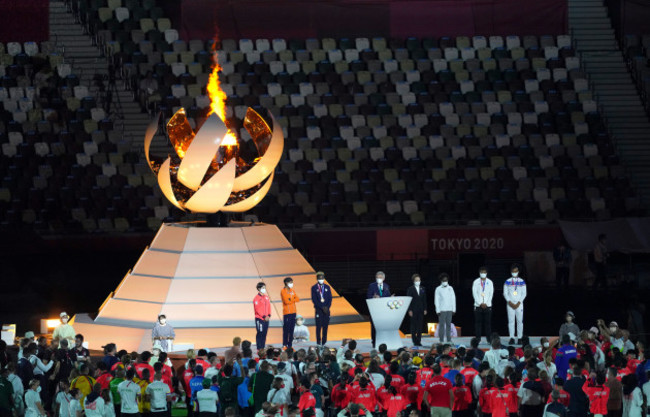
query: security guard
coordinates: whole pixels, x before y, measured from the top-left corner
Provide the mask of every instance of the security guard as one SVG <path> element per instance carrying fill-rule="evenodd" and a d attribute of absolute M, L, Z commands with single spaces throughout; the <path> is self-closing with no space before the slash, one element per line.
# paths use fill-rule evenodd
<path fill-rule="evenodd" d="M 519 265 L 513 264 L 511 268 L 511 277 L 506 280 L 504 284 L 503 292 L 507 305 L 508 326 L 510 338 L 509 344 L 515 344 L 515 319 L 518 341 L 519 344 L 523 335 L 523 303 L 527 294 L 526 283 L 519 275 Z"/>

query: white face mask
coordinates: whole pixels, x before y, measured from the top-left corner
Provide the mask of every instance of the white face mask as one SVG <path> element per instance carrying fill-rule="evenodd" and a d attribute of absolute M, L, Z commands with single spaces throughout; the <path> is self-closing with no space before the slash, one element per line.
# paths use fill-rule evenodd
<path fill-rule="evenodd" d="M 260 288 L 259 292 L 262 294 L 266 294 L 266 289 L 267 288 L 263 287 L 261 288 Z"/>
<path fill-rule="evenodd" d="M 480 278 L 485 278 L 487 277 L 487 273 L 480 273 Z"/>
<path fill-rule="evenodd" d="M 68 323 L 68 319 L 66 316 L 65 318 L 61 318 L 61 320 L 62 324 L 66 324 Z"/>
<path fill-rule="evenodd" d="M 519 274 L 519 272 L 511 272 L 512 277 L 517 277 Z"/>
<path fill-rule="evenodd" d="M 383 279 L 379 278 L 377 278 L 376 281 L 378 285 L 381 285 L 383 283 Z"/>
<path fill-rule="evenodd" d="M 444 281 L 441 283 L 442 287 L 447 287 L 448 285 L 448 281 Z"/>
<path fill-rule="evenodd" d="M 293 288 L 293 284 L 294 286 L 293 282 L 291 282 L 287 284 L 288 289 L 289 288 Z"/>
<path fill-rule="evenodd" d="M 317 280 L 318 284 L 322 284 L 320 285 L 324 284 L 324 279 L 319 279 Z"/>
<path fill-rule="evenodd" d="M 159 321 L 161 322 L 159 323 L 163 325 L 166 324 L 166 320 L 165 318 L 161 318 Z"/>
<path fill-rule="evenodd" d="M 549 342 L 544 342 L 543 346 L 545 347 L 543 348 L 548 348 L 550 346 Z"/>
<path fill-rule="evenodd" d="M 617 331 L 617 327 L 610 327 L 609 329 L 611 333 L 616 333 Z"/>
<path fill-rule="evenodd" d="M 302 326 L 303 324 L 303 320 L 297 320 L 296 323 L 298 326 Z"/>
<path fill-rule="evenodd" d="M 420 281 L 415 281 L 414 284 L 416 287 L 419 287 L 421 283 Z"/>

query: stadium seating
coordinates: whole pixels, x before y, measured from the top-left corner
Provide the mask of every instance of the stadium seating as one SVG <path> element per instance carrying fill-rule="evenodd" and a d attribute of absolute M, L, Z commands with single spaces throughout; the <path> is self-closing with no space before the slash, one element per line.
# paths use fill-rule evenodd
<path fill-rule="evenodd" d="M 650 111 L 650 34 L 641 36 L 631 35 L 626 35 L 624 40 L 625 44 L 625 54 L 630 70 L 640 92 L 647 111 Z"/>

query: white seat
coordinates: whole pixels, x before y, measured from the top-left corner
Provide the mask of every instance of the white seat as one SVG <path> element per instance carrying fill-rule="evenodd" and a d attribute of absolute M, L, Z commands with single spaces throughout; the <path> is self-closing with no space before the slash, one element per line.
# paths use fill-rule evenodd
<path fill-rule="evenodd" d="M 448 102 L 444 102 L 439 104 L 439 113 L 443 116 L 447 116 L 453 114 L 454 114 L 454 108 L 452 103 Z"/>
<path fill-rule="evenodd" d="M 286 71 L 290 75 L 300 71 L 300 63 L 294 60 L 295 61 L 289 61 L 285 63 Z"/>
<path fill-rule="evenodd" d="M 521 134 L 521 124 L 517 123 L 509 123 L 506 127 L 506 132 L 507 130 L 508 135 L 512 136 L 516 135 Z"/>
<path fill-rule="evenodd" d="M 523 123 L 526 124 L 534 124 L 534 125 L 538 124 L 538 118 L 537 113 L 533 112 L 525 112 L 523 115 Z"/>
<path fill-rule="evenodd" d="M 253 64 L 261 60 L 261 52 L 257 51 L 252 51 L 250 52 L 246 52 L 245 54 L 246 60 L 249 64 Z"/>
<path fill-rule="evenodd" d="M 465 61 L 471 59 L 475 58 L 475 49 L 470 47 L 465 47 L 467 48 L 462 48 L 461 53 L 461 59 Z"/>
<path fill-rule="evenodd" d="M 416 93 L 410 92 L 406 93 L 401 95 L 401 103 L 405 105 L 414 104 L 415 104 L 417 100 L 415 94 Z"/>
<path fill-rule="evenodd" d="M 409 160 L 414 159 L 418 157 L 417 150 L 415 147 L 409 146 L 405 146 L 407 147 L 402 148 L 402 153 L 404 160 Z"/>
<path fill-rule="evenodd" d="M 538 202 L 548 199 L 548 190 L 545 188 L 539 187 L 537 187 L 533 189 L 533 199 Z"/>
<path fill-rule="evenodd" d="M 321 137 L 321 131 L 320 127 L 316 126 L 308 126 L 306 130 L 307 136 L 310 140 L 313 140 L 317 138 Z"/>
<path fill-rule="evenodd" d="M 570 35 L 558 35 L 557 38 L 557 46 L 560 48 L 567 47 L 571 47 L 572 45 L 572 40 Z"/>
<path fill-rule="evenodd" d="M 28 112 L 34 108 L 34 102 L 28 98 L 24 97 L 18 100 L 19 107 L 21 111 L 26 112 Z"/>
<path fill-rule="evenodd" d="M 342 139 L 350 139 L 355 136 L 354 135 L 354 128 L 351 126 L 341 126 L 339 129 L 340 135 Z"/>
<path fill-rule="evenodd" d="M 76 156 L 76 160 L 78 165 L 83 166 L 87 166 L 91 164 L 92 160 L 91 156 L 83 153 L 77 153 Z"/>
<path fill-rule="evenodd" d="M 346 49 L 344 53 L 346 63 L 347 62 L 351 62 L 359 59 L 359 51 L 355 49 Z"/>
<path fill-rule="evenodd" d="M 373 136 L 374 137 L 379 139 L 384 137 L 388 135 L 388 131 L 386 127 L 382 125 L 379 125 L 372 128 Z"/>
<path fill-rule="evenodd" d="M 356 129 L 357 128 L 361 126 L 365 126 L 366 124 L 366 120 L 364 115 L 356 114 L 358 115 L 352 115 L 351 117 L 351 121 L 352 127 Z"/>
<path fill-rule="evenodd" d="M 14 121 L 21 123 L 23 123 L 27 121 L 27 113 L 22 111 L 16 111 L 14 112 L 13 113 L 13 117 Z"/>
<path fill-rule="evenodd" d="M 25 97 L 31 100 L 33 100 L 36 98 L 37 92 L 35 87 L 31 86 L 27 87 L 26 87 L 24 91 Z"/>
<path fill-rule="evenodd" d="M 560 143 L 560 139 L 559 135 L 555 133 L 553 133 L 545 135 L 545 142 L 548 147 L 561 144 Z"/>
<path fill-rule="evenodd" d="M 328 109 L 326 105 L 322 104 L 317 104 L 313 106 L 313 108 L 314 116 L 318 117 L 322 117 L 328 115 Z"/>
<path fill-rule="evenodd" d="M 406 82 L 410 83 L 419 82 L 421 78 L 421 74 L 420 71 L 416 70 L 409 70 L 408 72 L 407 70 L 405 74 L 406 78 Z"/>
<path fill-rule="evenodd" d="M 545 169 L 554 166 L 554 162 L 553 158 L 549 155 L 543 155 L 539 157 L 539 164 L 540 168 Z"/>
<path fill-rule="evenodd" d="M 585 114 L 590 112 L 594 112 L 598 110 L 597 106 L 597 102 L 594 100 L 586 100 L 582 102 L 582 110 Z"/>
<path fill-rule="evenodd" d="M 286 39 L 277 38 L 272 40 L 272 47 L 273 51 L 278 52 L 280 52 L 286 50 Z"/>
<path fill-rule="evenodd" d="M 474 82 L 471 80 L 462 80 L 460 84 L 460 89 L 461 93 L 465 94 L 465 93 L 474 91 L 475 87 Z"/>
<path fill-rule="evenodd" d="M 11 157 L 15 156 L 17 153 L 17 147 L 14 145 L 10 143 L 3 143 L 2 146 L 2 154 L 6 156 Z"/>
<path fill-rule="evenodd" d="M 505 146 L 509 146 L 510 144 L 510 138 L 508 135 L 504 134 L 499 134 L 495 136 L 495 145 L 497 148 L 501 148 Z"/>
<path fill-rule="evenodd" d="M 580 67 L 580 61 L 579 57 L 575 56 L 571 56 L 573 57 L 566 57 L 564 61 L 565 61 L 565 66 L 568 71 L 570 71 L 574 69 L 579 69 Z"/>
<path fill-rule="evenodd" d="M 495 114 L 501 112 L 501 104 L 498 102 L 487 102 L 486 105 L 486 111 L 490 116 Z"/>
<path fill-rule="evenodd" d="M 278 95 L 282 94 L 282 88 L 280 84 L 278 83 L 271 83 L 267 84 L 267 92 L 269 96 L 274 97 Z"/>
<path fill-rule="evenodd" d="M 49 154 L 49 147 L 48 143 L 44 142 L 38 142 L 34 144 L 35 153 L 41 157 L 45 156 Z"/>
<path fill-rule="evenodd" d="M 401 212 L 402 210 L 400 202 L 395 200 L 390 200 L 386 202 L 386 207 L 388 214 L 392 215 L 398 212 Z"/>
<path fill-rule="evenodd" d="M 292 162 L 296 162 L 304 159 L 304 153 L 302 149 L 297 149 L 293 148 L 295 149 L 289 149 L 289 158 Z"/>
<path fill-rule="evenodd" d="M 428 124 L 428 118 L 426 114 L 418 114 L 420 113 L 413 115 L 413 122 L 415 126 L 422 127 Z"/>
<path fill-rule="evenodd" d="M 554 68 L 552 71 L 553 80 L 556 81 L 562 80 L 567 78 L 568 77 L 568 73 L 566 68 Z"/>
<path fill-rule="evenodd" d="M 407 200 L 402 203 L 403 209 L 403 210 L 406 214 L 410 215 L 410 214 L 418 211 L 418 205 L 416 201 L 412 200 Z"/>
<path fill-rule="evenodd" d="M 466 148 L 463 146 L 457 145 L 459 146 L 453 146 L 451 149 L 451 154 L 453 159 L 456 160 L 462 158 L 466 158 L 467 154 Z"/>
<path fill-rule="evenodd" d="M 11 98 L 16 100 L 25 97 L 25 93 L 23 88 L 21 87 L 10 87 L 9 92 L 9 94 Z"/>
<path fill-rule="evenodd" d="M 486 113 L 479 113 L 475 115 L 476 119 L 476 123 L 477 125 L 488 126 L 491 124 L 491 119 L 490 114 Z"/>
<path fill-rule="evenodd" d="M 397 117 L 398 125 L 401 127 L 406 128 L 411 125 L 412 125 L 412 119 L 411 115 L 407 114 L 402 114 Z"/>
<path fill-rule="evenodd" d="M 18 42 L 8 42 L 6 46 L 6 50 L 9 55 L 14 56 L 22 52 L 22 47 L 20 43 Z"/>
<path fill-rule="evenodd" d="M 82 99 L 88 96 L 89 94 L 88 87 L 83 85 L 79 85 L 74 87 L 74 97 L 78 99 Z"/>
<path fill-rule="evenodd" d="M 328 59 L 331 63 L 335 63 L 343 60 L 343 53 L 341 50 L 337 49 L 332 49 L 327 52 Z"/>
<path fill-rule="evenodd" d="M 186 95 L 186 90 L 184 85 L 180 84 L 174 84 L 176 85 L 172 85 L 171 90 L 172 96 L 178 98 L 185 97 Z"/>
<path fill-rule="evenodd" d="M 549 80 L 551 79 L 551 73 L 549 69 L 547 68 L 538 68 L 536 71 L 536 77 L 538 81 Z"/>
<path fill-rule="evenodd" d="M 105 163 L 103 164 L 102 165 L 102 174 L 108 177 L 111 177 L 117 174 L 117 169 L 115 165 L 109 163 Z"/>
<path fill-rule="evenodd" d="M 204 95 L 200 95 L 195 98 L 195 102 L 198 108 L 205 108 L 210 105 L 210 99 L 208 96 Z"/>
<path fill-rule="evenodd" d="M 549 111 L 549 106 L 547 102 L 545 101 L 536 101 L 534 104 L 534 109 L 537 114 L 546 113 Z"/>
<path fill-rule="evenodd" d="M 444 140 L 442 136 L 439 135 L 429 136 L 429 145 L 432 149 L 436 149 L 444 146 Z"/>
<path fill-rule="evenodd" d="M 574 89 L 577 93 L 578 92 L 588 91 L 589 87 L 587 79 L 575 79 L 573 83 L 574 83 Z"/>
<path fill-rule="evenodd" d="M 485 36 L 482 36 L 478 35 L 480 36 L 473 36 L 472 40 L 472 44 L 474 48 L 476 50 L 487 47 L 487 38 L 486 40 Z"/>
<path fill-rule="evenodd" d="M 23 143 L 23 136 L 21 132 L 9 132 L 8 135 L 9 143 L 15 146 L 19 144 Z"/>
<path fill-rule="evenodd" d="M 459 58 L 459 52 L 457 48 L 453 47 L 446 47 L 448 48 L 444 48 L 444 58 L 448 61 L 454 60 Z"/>
<path fill-rule="evenodd" d="M 500 36 L 490 36 L 489 39 L 489 44 L 490 48 L 494 49 L 496 48 L 503 47 L 504 45 L 503 38 Z"/>
<path fill-rule="evenodd" d="M 299 94 L 291 94 L 290 97 L 290 101 L 292 106 L 296 107 L 301 106 L 305 104 L 305 97 Z"/>
<path fill-rule="evenodd" d="M 250 39 L 245 39 L 245 38 L 239 40 L 239 50 L 245 53 L 252 52 L 254 49 L 254 45 L 252 40 Z"/>
<path fill-rule="evenodd" d="M 399 66 L 397 61 L 393 59 L 389 59 L 385 61 L 384 62 L 384 71 L 388 74 L 398 70 Z"/>
<path fill-rule="evenodd" d="M 408 93 L 410 90 L 410 84 L 405 81 L 399 81 L 395 83 L 395 92 L 401 95 Z"/>
<path fill-rule="evenodd" d="M 314 87 L 311 83 L 305 82 L 303 82 L 299 84 L 299 91 L 302 96 L 306 96 L 312 94 L 314 94 Z"/>
<path fill-rule="evenodd" d="M 164 37 L 166 42 L 170 44 L 171 44 L 179 39 L 179 35 L 177 30 L 173 29 L 168 29 L 164 31 Z"/>
<path fill-rule="evenodd" d="M 528 93 L 539 90 L 539 81 L 536 79 L 526 79 L 524 83 L 525 91 Z"/>
<path fill-rule="evenodd" d="M 506 48 L 509 50 L 516 48 L 521 46 L 521 42 L 519 36 L 514 35 L 510 35 L 506 37 Z"/>
<path fill-rule="evenodd" d="M 24 49 L 25 53 L 29 56 L 35 56 L 39 51 L 38 44 L 35 42 L 30 42 L 32 41 L 28 42 L 24 42 Z"/>
<path fill-rule="evenodd" d="M 271 45 L 268 39 L 256 39 L 255 42 L 255 48 L 256 50 L 261 52 L 266 51 L 271 49 Z"/>
<path fill-rule="evenodd" d="M 121 23 L 129 19 L 130 15 L 129 9 L 125 7 L 118 7 L 120 8 L 116 8 L 114 12 L 116 20 Z"/>
<path fill-rule="evenodd" d="M 276 75 L 279 73 L 284 71 L 284 66 L 283 62 L 279 61 L 271 61 L 269 64 L 269 70 L 271 74 Z"/>
<path fill-rule="evenodd" d="M 587 123 L 583 122 L 577 122 L 579 123 L 574 123 L 574 130 L 576 135 L 587 134 L 589 133 L 589 127 Z"/>
<path fill-rule="evenodd" d="M 527 176 L 527 171 L 525 167 L 513 167 L 512 172 L 513 170 L 513 178 L 516 180 L 518 180 L 522 178 L 526 178 Z"/>
<path fill-rule="evenodd" d="M 442 59 L 440 58 L 438 59 L 434 59 L 433 62 L 433 69 L 435 72 L 439 72 L 447 69 L 448 67 L 448 63 L 446 59 Z"/>
<path fill-rule="evenodd" d="M 458 114 L 452 114 L 445 116 L 445 124 L 455 127 L 459 125 L 460 123 L 460 118 Z"/>
<path fill-rule="evenodd" d="M 177 77 L 187 72 L 185 64 L 180 62 L 176 62 L 171 64 L 171 72 Z"/>
<path fill-rule="evenodd" d="M 512 112 L 507 114 L 508 123 L 520 124 L 524 121 L 523 120 L 521 113 L 516 112 Z"/>
<path fill-rule="evenodd" d="M 84 154 L 91 156 L 97 154 L 98 152 L 98 144 L 94 142 L 90 141 L 86 142 L 84 142 L 83 146 L 84 150 Z"/>
<path fill-rule="evenodd" d="M 19 109 L 17 100 L 7 99 L 3 101 L 4 105 L 4 109 L 10 112 L 13 112 Z"/>
<path fill-rule="evenodd" d="M 558 58 L 559 56 L 559 52 L 558 47 L 554 46 L 545 46 L 544 49 L 544 54 L 546 59 Z"/>
<path fill-rule="evenodd" d="M 370 147 L 369 155 L 371 160 L 376 161 L 384 158 L 384 151 L 382 148 L 378 147 L 372 147 L 371 149 Z"/>
<path fill-rule="evenodd" d="M 325 160 L 321 159 L 317 159 L 312 162 L 314 171 L 318 173 L 322 172 L 327 170 L 327 163 Z"/>
<path fill-rule="evenodd" d="M 369 49 L 370 47 L 370 42 L 368 38 L 363 37 L 361 38 L 356 38 L 355 41 L 355 46 L 358 51 L 361 51 L 365 49 Z"/>
<path fill-rule="evenodd" d="M 361 143 L 361 139 L 358 137 L 353 137 L 351 138 L 346 140 L 348 149 L 353 150 L 360 148 L 361 148 L 362 144 Z"/>

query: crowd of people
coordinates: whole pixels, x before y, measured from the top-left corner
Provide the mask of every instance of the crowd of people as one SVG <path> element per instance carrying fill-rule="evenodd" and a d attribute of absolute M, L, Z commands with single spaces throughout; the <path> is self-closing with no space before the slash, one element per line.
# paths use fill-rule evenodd
<path fill-rule="evenodd" d="M 91 357 L 80 334 L 71 335 L 67 314 L 61 312 L 61 322 L 50 344 L 45 337 L 36 339 L 31 331 L 20 340 L 17 354 L 0 343 L 0 416 L 57 417 L 169 417 L 173 409 L 185 409 L 189 417 L 267 417 L 290 416 L 313 417 L 380 416 L 391 417 L 566 417 L 608 416 L 613 417 L 642 417 L 647 412 L 647 399 L 650 394 L 650 361 L 645 359 L 643 343 L 632 343 L 627 332 L 613 322 L 606 325 L 602 319 L 588 330 L 581 330 L 572 312 L 568 312 L 558 338 L 542 338 L 534 348 L 524 335 L 521 348 L 505 344 L 497 333 L 489 335 L 490 350 L 479 350 L 480 337 L 473 337 L 469 347 L 442 343 L 423 350 L 401 348 L 393 353 L 382 344 L 365 355 L 359 351 L 355 340 L 345 339 L 336 350 L 319 345 L 299 349 L 268 346 L 254 352 L 252 343 L 237 337 L 221 356 L 203 349 L 187 351 L 187 358 L 172 364 L 161 342 L 170 340 L 172 333 L 162 315 L 151 351 L 137 352 L 119 351 L 114 343 L 104 346 L 104 357 Z M 383 283 L 376 288 L 383 293 Z"/>

